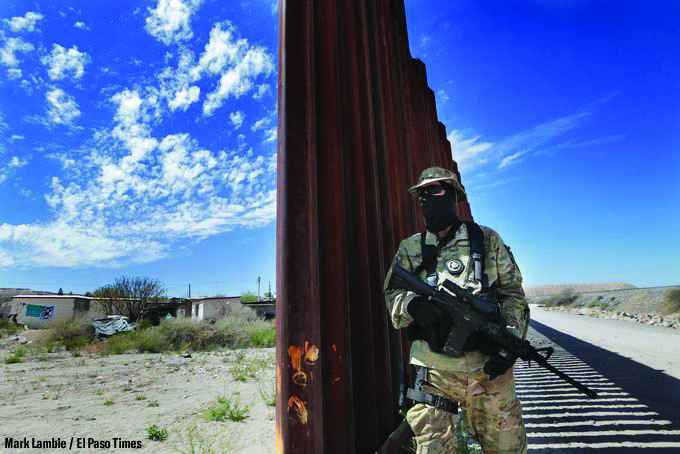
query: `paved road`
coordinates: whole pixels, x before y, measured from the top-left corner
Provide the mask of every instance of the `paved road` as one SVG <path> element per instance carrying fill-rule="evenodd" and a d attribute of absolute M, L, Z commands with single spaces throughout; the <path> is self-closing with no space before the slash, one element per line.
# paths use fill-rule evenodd
<path fill-rule="evenodd" d="M 555 353 L 549 362 L 599 393 L 599 399 L 591 400 L 554 375 L 534 365 L 530 368 L 522 361 L 515 366 L 518 396 L 522 403 L 531 453 L 584 453 L 613 454 L 633 452 L 656 453 L 680 453 L 680 380 L 636 361 L 579 339 L 534 320 L 528 337 L 536 345 L 553 346 Z M 626 330 L 634 331 L 636 326 L 627 326 Z M 570 321 L 571 330 L 576 322 Z M 680 345 L 676 344 L 678 351 L 680 358 Z M 632 333 L 629 339 L 636 339 Z"/>

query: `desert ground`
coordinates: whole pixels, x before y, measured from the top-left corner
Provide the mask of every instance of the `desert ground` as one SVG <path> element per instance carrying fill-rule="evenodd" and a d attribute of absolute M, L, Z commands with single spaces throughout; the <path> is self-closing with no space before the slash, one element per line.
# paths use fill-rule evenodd
<path fill-rule="evenodd" d="M 113 443 L 114 438 L 142 443 L 142 449 L 116 449 L 115 452 L 210 453 L 274 453 L 274 348 L 247 349 L 191 353 L 191 358 L 175 354 L 127 354 L 106 356 L 85 353 L 75 356 L 66 351 L 33 355 L 16 364 L 0 364 L 0 425 L 2 436 L 43 440 L 58 436 L 69 444 L 74 437 L 74 452 L 95 452 L 93 448 L 76 449 L 78 438 L 104 440 Z M 210 408 L 215 409 L 218 397 L 223 399 L 220 408 L 228 407 L 237 416 L 247 406 L 246 418 L 241 422 L 229 421 L 229 410 L 224 421 L 210 420 Z M 167 430 L 167 438 L 162 441 L 150 441 L 147 429 L 154 425 L 161 431 Z M 0 359 L 5 358 L 14 346 L 7 337 L 0 347 Z M 0 444 L 0 452 L 28 452 L 23 449 L 7 449 Z M 64 452 L 64 449 L 51 450 L 31 450 L 31 452 Z M 212 419 L 219 419 L 219 408 Z"/>

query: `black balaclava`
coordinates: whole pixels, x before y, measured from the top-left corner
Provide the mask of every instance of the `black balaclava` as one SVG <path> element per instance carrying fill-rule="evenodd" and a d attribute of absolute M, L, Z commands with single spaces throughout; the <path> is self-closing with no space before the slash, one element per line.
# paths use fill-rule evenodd
<path fill-rule="evenodd" d="M 447 185 L 444 186 L 446 190 L 446 194 L 438 196 L 421 197 L 421 202 L 427 230 L 433 233 L 437 233 L 450 226 L 457 227 L 460 223 L 456 211 L 456 201 L 455 190 Z"/>

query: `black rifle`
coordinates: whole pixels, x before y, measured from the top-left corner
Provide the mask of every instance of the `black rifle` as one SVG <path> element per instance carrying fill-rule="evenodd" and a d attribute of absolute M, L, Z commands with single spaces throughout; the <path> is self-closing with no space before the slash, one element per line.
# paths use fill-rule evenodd
<path fill-rule="evenodd" d="M 532 361 L 558 376 L 591 398 L 598 397 L 595 392 L 567 375 L 547 362 L 553 351 L 552 347 L 535 349 L 528 340 L 523 340 L 514 335 L 507 329 L 506 324 L 498 310 L 498 306 L 482 297 L 476 296 L 449 280 L 445 280 L 442 285 L 447 291 L 433 288 L 395 262 L 393 266 L 389 286 L 390 288 L 407 290 L 427 298 L 434 304 L 445 312 L 453 324 L 448 336 L 442 348 L 442 353 L 452 356 L 463 355 L 464 347 L 472 335 L 480 335 L 484 340 L 493 344 L 497 349 L 500 356 L 507 358 L 520 358 L 531 365 Z"/>

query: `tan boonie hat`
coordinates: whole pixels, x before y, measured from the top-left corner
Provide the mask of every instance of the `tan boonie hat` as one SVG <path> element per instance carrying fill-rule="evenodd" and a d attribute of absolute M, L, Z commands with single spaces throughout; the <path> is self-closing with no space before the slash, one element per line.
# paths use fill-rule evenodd
<path fill-rule="evenodd" d="M 446 169 L 439 167 L 431 167 L 422 171 L 416 184 L 408 189 L 409 193 L 415 194 L 418 189 L 435 182 L 447 182 L 463 193 L 465 192 L 456 175 L 452 172 Z"/>

